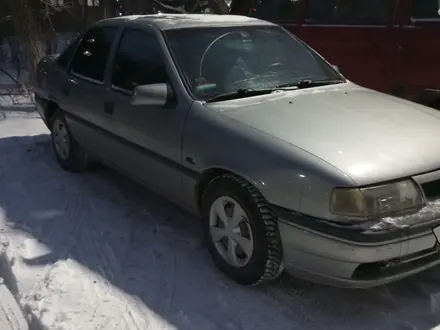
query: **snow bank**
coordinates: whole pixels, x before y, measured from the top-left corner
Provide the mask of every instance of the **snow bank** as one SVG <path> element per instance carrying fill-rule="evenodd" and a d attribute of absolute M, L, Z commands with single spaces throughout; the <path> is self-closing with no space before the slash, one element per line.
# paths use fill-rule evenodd
<path fill-rule="evenodd" d="M 24 109 L 26 110 L 33 109 L 35 105 L 34 104 L 33 100 L 32 95 L 28 94 L 20 94 L 16 95 L 10 94 L 12 95 L 0 95 L 0 110 L 10 110 L 14 107 L 14 111 L 20 110 L 18 108 Z"/>
<path fill-rule="evenodd" d="M 25 319 L 21 310 L 15 299 L 11 293 L 8 289 L 4 284 L 0 283 L 0 329 L 5 330 L 28 330 L 29 326 L 26 319 Z"/>
<path fill-rule="evenodd" d="M 9 110 L 16 110 L 18 108 L 29 111 L 30 109 L 34 110 L 34 104 L 33 95 L 28 91 L 20 89 L 22 86 L 9 78 L 7 75 L 0 71 L 0 111 Z"/>
<path fill-rule="evenodd" d="M 8 244 L 7 241 L 1 242 L 1 235 L 0 237 L 0 329 L 5 330 L 28 330 L 29 326 L 28 322 L 23 313 L 21 307 L 16 301 L 17 287 L 14 275 L 13 275 L 9 261 L 5 251 Z M 0 227 L 0 232 L 5 229 Z"/>

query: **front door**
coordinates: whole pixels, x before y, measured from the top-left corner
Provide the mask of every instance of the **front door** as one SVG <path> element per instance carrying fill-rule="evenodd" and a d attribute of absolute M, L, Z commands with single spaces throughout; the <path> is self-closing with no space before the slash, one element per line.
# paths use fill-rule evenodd
<path fill-rule="evenodd" d="M 342 74 L 352 81 L 363 86 L 381 91 L 390 91 L 391 88 L 387 70 L 387 65 L 393 53 L 392 35 L 390 28 L 394 12 L 396 0 L 309 0 L 305 9 L 303 23 L 296 29 L 296 34 L 317 51 L 332 64 L 339 67 Z"/>
<path fill-rule="evenodd" d="M 164 83 L 172 88 L 160 43 L 154 31 L 132 28 L 126 28 L 123 33 L 117 49 L 112 67 L 111 88 L 105 100 L 113 120 L 113 132 L 116 140 L 112 143 L 113 152 L 112 161 L 117 167 L 171 198 L 179 197 L 182 176 L 181 155 L 181 144 L 183 128 L 189 108 L 178 103 L 166 107 L 152 106 L 132 106 L 131 102 L 134 88 L 140 85 Z"/>

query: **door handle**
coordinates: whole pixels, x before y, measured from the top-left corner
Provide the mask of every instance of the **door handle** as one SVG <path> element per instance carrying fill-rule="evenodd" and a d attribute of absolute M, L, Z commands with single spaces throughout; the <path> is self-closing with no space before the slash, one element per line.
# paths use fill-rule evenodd
<path fill-rule="evenodd" d="M 63 86 L 62 91 L 64 95 L 68 96 L 70 92 L 68 86 L 64 85 L 66 86 Z M 69 78 L 67 79 L 68 83 L 73 84 L 78 84 L 77 80 L 76 80 L 72 78 Z"/>
<path fill-rule="evenodd" d="M 104 112 L 111 115 L 112 114 L 114 113 L 114 104 L 109 102 L 104 102 Z"/>

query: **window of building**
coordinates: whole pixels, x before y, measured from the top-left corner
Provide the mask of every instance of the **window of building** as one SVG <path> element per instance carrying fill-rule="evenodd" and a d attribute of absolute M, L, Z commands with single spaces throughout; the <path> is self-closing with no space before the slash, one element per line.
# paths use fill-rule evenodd
<path fill-rule="evenodd" d="M 71 6 L 72 5 L 72 1 L 70 0 L 48 0 L 47 2 L 53 6 L 63 6 L 67 5 Z M 82 5 L 84 4 L 84 1 L 87 1 L 87 6 L 92 7 L 99 7 L 100 3 L 99 4 L 99 0 L 78 0 L 79 4 Z"/>
<path fill-rule="evenodd" d="M 99 4 L 99 0 L 87 0 L 87 5 L 91 7 L 96 6 L 94 7 L 99 7 L 100 3 Z"/>

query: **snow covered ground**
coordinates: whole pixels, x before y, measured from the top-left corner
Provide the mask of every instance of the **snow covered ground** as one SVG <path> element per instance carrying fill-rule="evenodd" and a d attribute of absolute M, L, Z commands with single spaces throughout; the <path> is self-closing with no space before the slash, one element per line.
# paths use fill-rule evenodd
<path fill-rule="evenodd" d="M 0 111 L 17 110 L 17 108 L 19 108 L 26 111 L 29 110 L 34 110 L 33 107 L 33 101 L 31 95 L 25 95 L 19 94 L 17 95 L 8 95 L 4 96 L 0 95 Z"/>
<path fill-rule="evenodd" d="M 22 81 L 27 78 L 28 74 L 27 72 L 23 72 L 21 78 L 18 78 L 16 72 L 13 68 L 9 67 L 4 67 L 0 65 L 0 83 L 0 111 L 9 110 L 13 108 L 20 108 L 23 110 L 29 110 L 33 108 L 33 100 L 30 92 L 24 93 L 20 90 L 17 90 L 21 87 L 17 80 L 17 79 Z M 5 70 L 10 76 L 6 75 L 3 70 Z"/>
<path fill-rule="evenodd" d="M 123 329 L 186 329 L 205 330 L 218 329 L 245 330 L 330 329 L 338 330 L 353 329 L 378 330 L 440 329 L 440 269 L 436 269 L 385 287 L 367 290 L 341 290 L 310 284 L 284 276 L 274 284 L 254 289 L 240 287 L 221 275 L 213 266 L 201 243 L 199 225 L 199 220 L 114 172 L 104 169 L 76 175 L 63 172 L 54 161 L 47 129 L 35 113 L 12 110 L 0 116 L 0 274 L 28 317 L 32 329 Z"/>

